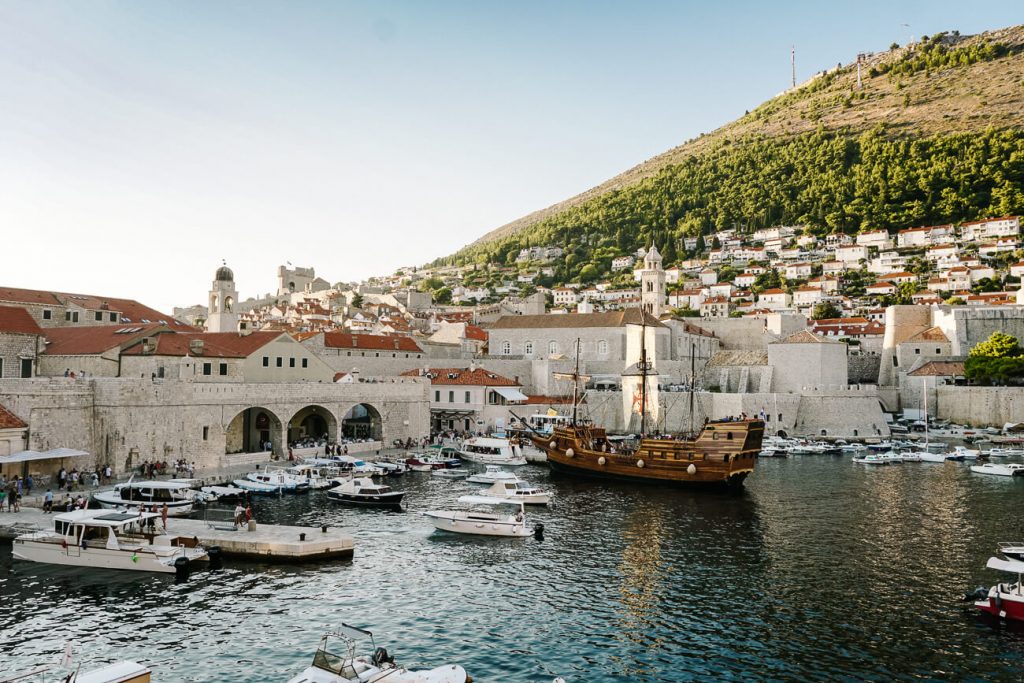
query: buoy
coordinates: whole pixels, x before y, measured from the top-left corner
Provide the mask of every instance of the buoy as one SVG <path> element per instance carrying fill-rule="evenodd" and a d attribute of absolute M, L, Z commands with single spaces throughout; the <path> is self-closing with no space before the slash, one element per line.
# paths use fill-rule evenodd
<path fill-rule="evenodd" d="M 606 465 L 606 458 L 602 456 L 598 458 L 598 464 L 602 466 Z"/>
<path fill-rule="evenodd" d="M 691 475 L 692 475 L 696 474 L 697 470 L 697 469 L 694 464 L 691 463 L 688 467 L 687 469 L 687 473 Z"/>
<path fill-rule="evenodd" d="M 548 444 L 550 449 L 555 449 L 556 445 L 556 441 L 552 440 Z"/>
<path fill-rule="evenodd" d="M 565 455 L 570 458 L 574 457 L 574 451 L 572 448 L 568 448 L 570 449 L 567 449 Z"/>
<path fill-rule="evenodd" d="M 639 468 L 643 468 L 645 465 L 645 463 L 643 459 L 639 459 L 637 462 L 638 469 Z"/>
<path fill-rule="evenodd" d="M 185 557 L 179 557 L 175 559 L 173 566 L 176 574 L 176 578 L 183 581 L 189 577 L 190 569 L 189 565 L 190 565 L 189 559 Z"/>

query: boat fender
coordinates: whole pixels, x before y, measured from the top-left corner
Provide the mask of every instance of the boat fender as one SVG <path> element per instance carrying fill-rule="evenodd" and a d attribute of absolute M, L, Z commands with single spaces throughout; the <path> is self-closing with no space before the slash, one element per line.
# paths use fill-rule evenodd
<path fill-rule="evenodd" d="M 602 456 L 598 458 L 598 464 L 602 466 L 606 465 L 606 457 Z"/>
<path fill-rule="evenodd" d="M 190 562 L 188 558 L 184 557 L 179 557 L 174 560 L 174 566 L 176 578 L 183 581 L 189 577 L 190 569 Z"/>
<path fill-rule="evenodd" d="M 221 569 L 223 565 L 222 558 L 222 550 L 220 546 L 212 546 L 207 549 L 207 556 L 208 554 L 211 569 Z"/>
<path fill-rule="evenodd" d="M 555 449 L 557 444 L 555 440 L 551 440 L 548 445 L 550 449 Z"/>
<path fill-rule="evenodd" d="M 534 525 L 534 536 L 537 540 L 542 541 L 544 532 L 544 526 L 541 522 Z"/>
<path fill-rule="evenodd" d="M 691 463 L 686 470 L 688 474 L 692 475 L 696 475 L 697 470 L 696 466 L 692 463 Z"/>
<path fill-rule="evenodd" d="M 988 589 L 979 586 L 971 592 L 965 593 L 963 600 L 965 601 L 974 601 L 983 600 L 988 597 Z"/>
<path fill-rule="evenodd" d="M 1001 611 L 1003 602 L 997 586 L 996 596 L 993 599 L 993 604 L 996 609 Z"/>
<path fill-rule="evenodd" d="M 566 457 L 572 458 L 575 454 L 573 448 L 568 448 L 565 453 Z"/>
<path fill-rule="evenodd" d="M 638 468 L 643 468 L 645 465 L 645 463 L 643 459 L 639 459 L 636 463 Z"/>

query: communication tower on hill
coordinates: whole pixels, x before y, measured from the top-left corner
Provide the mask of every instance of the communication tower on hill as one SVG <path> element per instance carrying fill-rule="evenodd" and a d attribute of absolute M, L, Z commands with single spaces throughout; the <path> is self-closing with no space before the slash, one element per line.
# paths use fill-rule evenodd
<path fill-rule="evenodd" d="M 791 47 L 791 87 L 795 88 L 796 86 L 795 58 L 795 45 Z"/>

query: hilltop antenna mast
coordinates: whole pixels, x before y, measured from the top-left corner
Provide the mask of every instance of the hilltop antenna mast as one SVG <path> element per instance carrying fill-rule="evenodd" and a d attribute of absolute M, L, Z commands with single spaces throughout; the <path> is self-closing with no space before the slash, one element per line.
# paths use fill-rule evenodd
<path fill-rule="evenodd" d="M 857 77 L 856 86 L 857 90 L 862 90 L 862 77 L 861 79 L 862 63 L 865 57 L 864 53 L 858 53 L 856 62 L 857 66 Z"/>
<path fill-rule="evenodd" d="M 796 83 L 795 60 L 795 44 L 791 48 L 791 87 L 795 88 L 797 83 Z"/>

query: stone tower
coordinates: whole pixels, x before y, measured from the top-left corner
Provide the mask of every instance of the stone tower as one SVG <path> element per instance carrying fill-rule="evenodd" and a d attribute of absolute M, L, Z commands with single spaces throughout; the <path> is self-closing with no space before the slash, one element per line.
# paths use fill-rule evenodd
<path fill-rule="evenodd" d="M 226 265 L 222 265 L 216 272 L 209 295 L 209 306 L 206 327 L 207 332 L 234 332 L 238 331 L 239 317 L 236 312 L 237 294 L 233 277 L 233 272 Z"/>
<path fill-rule="evenodd" d="M 644 264 L 640 274 L 641 278 L 641 306 L 644 311 L 656 317 L 660 316 L 665 308 L 666 286 L 666 274 L 662 266 L 662 259 L 654 244 L 647 252 L 644 258 Z"/>

